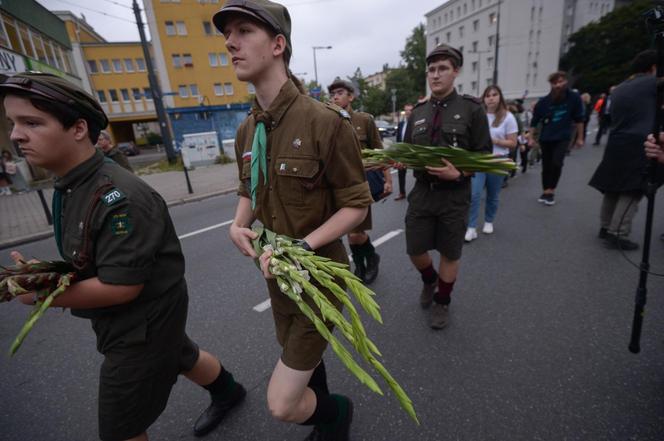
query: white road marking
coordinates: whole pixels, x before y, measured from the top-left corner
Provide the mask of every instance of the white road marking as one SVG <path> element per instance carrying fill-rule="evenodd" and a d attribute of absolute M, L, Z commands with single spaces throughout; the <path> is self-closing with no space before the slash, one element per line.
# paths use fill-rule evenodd
<path fill-rule="evenodd" d="M 372 242 L 374 247 L 378 247 L 386 242 L 403 233 L 403 229 L 398 229 L 389 232 Z M 255 311 L 259 312 L 263 312 L 270 308 L 271 304 L 270 299 L 268 299 L 251 308 Z M 349 259 L 353 259 L 351 255 L 348 255 Z"/>
<path fill-rule="evenodd" d="M 178 237 L 180 240 L 193 236 L 222 227 L 228 225 L 232 223 L 232 219 L 224 222 L 204 228 L 188 233 L 182 235 Z"/>

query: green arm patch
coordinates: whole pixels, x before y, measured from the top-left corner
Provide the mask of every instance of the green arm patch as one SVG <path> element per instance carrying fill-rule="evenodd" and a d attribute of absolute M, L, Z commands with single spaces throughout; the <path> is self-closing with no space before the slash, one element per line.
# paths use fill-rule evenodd
<path fill-rule="evenodd" d="M 116 188 L 113 188 L 102 196 L 102 200 L 106 206 L 111 206 L 115 204 L 120 201 L 124 200 L 126 197 L 126 195 Z"/>
<path fill-rule="evenodd" d="M 111 231 L 114 236 L 123 236 L 131 233 L 133 226 L 129 217 L 127 213 L 113 215 L 111 219 Z"/>

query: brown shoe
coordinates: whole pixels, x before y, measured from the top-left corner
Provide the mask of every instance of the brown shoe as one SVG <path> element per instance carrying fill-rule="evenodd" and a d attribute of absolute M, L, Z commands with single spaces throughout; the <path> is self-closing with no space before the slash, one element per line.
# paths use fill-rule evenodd
<path fill-rule="evenodd" d="M 438 286 L 437 282 L 430 284 L 424 283 L 423 286 L 420 297 L 420 304 L 423 309 L 426 309 L 430 307 L 433 301 L 433 298 Z"/>
<path fill-rule="evenodd" d="M 445 305 L 438 303 L 434 303 L 432 309 L 431 307 L 430 324 L 431 328 L 436 329 L 442 329 L 446 327 L 448 323 L 449 317 L 449 305 Z"/>

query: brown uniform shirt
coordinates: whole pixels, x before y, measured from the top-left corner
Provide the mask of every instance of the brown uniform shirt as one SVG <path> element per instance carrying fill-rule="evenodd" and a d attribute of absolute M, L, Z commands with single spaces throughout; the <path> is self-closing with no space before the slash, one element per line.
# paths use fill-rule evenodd
<path fill-rule="evenodd" d="M 267 132 L 267 151 L 268 181 L 266 186 L 262 175 L 259 180 L 256 208 L 254 213 L 257 219 L 270 230 L 296 238 L 302 238 L 320 226 L 342 207 L 364 208 L 371 204 L 372 200 L 365 177 L 358 142 L 350 123 L 336 106 L 326 106 L 300 93 L 292 81 L 287 81 L 268 110 L 263 110 L 255 103 L 248 118 L 241 124 L 236 136 L 236 153 L 240 179 L 238 194 L 250 199 L 251 151 L 256 122 L 264 121 Z"/>
<path fill-rule="evenodd" d="M 349 111 L 351 122 L 360 142 L 361 148 L 376 149 L 382 149 L 383 145 L 381 139 L 380 134 L 372 116 L 369 113 L 361 112 Z"/>

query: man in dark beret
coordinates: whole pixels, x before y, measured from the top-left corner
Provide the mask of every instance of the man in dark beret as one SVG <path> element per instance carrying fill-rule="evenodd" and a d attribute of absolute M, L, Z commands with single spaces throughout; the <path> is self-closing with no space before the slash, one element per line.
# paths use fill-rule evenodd
<path fill-rule="evenodd" d="M 452 291 L 457 277 L 467 224 L 470 203 L 471 185 L 469 174 L 460 171 L 443 158 L 441 167 L 428 167 L 414 172 L 416 183 L 409 197 L 409 204 L 406 216 L 406 235 L 407 251 L 413 264 L 421 274 L 423 285 L 420 297 L 420 305 L 426 309 L 433 304 L 430 316 L 430 326 L 435 329 L 442 329 L 447 325 Z M 427 55 L 427 78 L 432 97 L 417 104 L 409 118 L 404 138 L 405 142 L 421 145 L 458 147 L 474 151 L 492 152 L 492 145 L 487 118 L 479 100 L 474 97 L 456 94 L 454 82 L 463 64 L 463 56 L 460 51 L 442 43 Z M 434 268 L 428 250 L 437 250 L 440 254 L 438 273 Z"/>
<path fill-rule="evenodd" d="M 228 410 L 243 399 L 245 390 L 213 355 L 200 349 L 185 333 L 188 301 L 187 287 L 184 277 L 184 257 L 164 200 L 144 182 L 105 157 L 94 145 L 108 120 L 100 106 L 89 94 L 64 79 L 48 74 L 29 72 L 6 79 L 0 86 L 6 115 L 12 123 L 11 140 L 17 144 L 30 164 L 47 169 L 55 175 L 53 206 L 55 239 L 60 256 L 76 268 L 76 280 L 50 306 L 71 308 L 73 315 L 89 319 L 96 334 L 98 351 L 105 356 L 101 366 L 98 403 L 100 439 L 107 441 L 147 440 L 146 430 L 164 410 L 172 387 L 181 373 L 210 392 L 212 403 L 195 423 L 195 435 L 203 435 L 217 426 Z M 41 301 L 35 293 L 19 296 L 20 303 L 31 304 Z M 23 261 L 21 254 L 15 250 L 11 256 L 17 263 Z"/>

